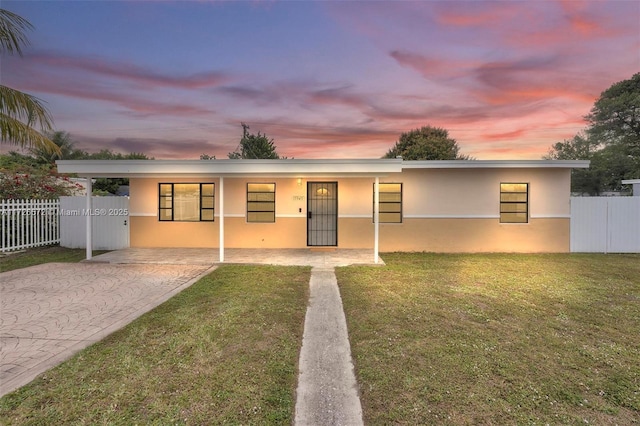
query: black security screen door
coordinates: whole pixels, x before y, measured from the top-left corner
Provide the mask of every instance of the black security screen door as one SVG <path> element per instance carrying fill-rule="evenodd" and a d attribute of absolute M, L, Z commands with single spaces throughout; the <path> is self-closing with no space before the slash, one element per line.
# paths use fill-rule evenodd
<path fill-rule="evenodd" d="M 307 246 L 337 246 L 337 182 L 307 182 L 307 214 L 308 218 L 307 225 Z"/>

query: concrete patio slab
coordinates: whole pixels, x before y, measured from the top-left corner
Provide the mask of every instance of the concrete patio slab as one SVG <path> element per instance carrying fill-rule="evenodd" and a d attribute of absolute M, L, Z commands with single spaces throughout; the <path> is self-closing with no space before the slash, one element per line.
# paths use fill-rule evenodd
<path fill-rule="evenodd" d="M 368 249 L 246 249 L 226 248 L 225 252 L 225 263 L 290 265 L 297 266 L 335 267 L 361 264 L 366 265 L 384 265 L 382 259 L 378 257 L 378 263 L 374 263 L 373 251 Z M 219 250 L 214 248 L 128 248 L 99 255 L 92 258 L 91 262 L 121 263 L 178 264 L 206 265 L 219 262 Z"/>

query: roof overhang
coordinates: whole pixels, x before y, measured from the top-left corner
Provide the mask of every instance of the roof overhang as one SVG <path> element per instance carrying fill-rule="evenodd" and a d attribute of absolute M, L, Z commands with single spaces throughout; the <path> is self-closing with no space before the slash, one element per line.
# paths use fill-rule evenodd
<path fill-rule="evenodd" d="M 80 176 L 101 177 L 160 177 L 175 176 L 190 177 L 207 176 L 238 177 L 242 176 L 297 177 L 313 176 L 354 177 L 381 176 L 391 173 L 397 173 L 402 171 L 402 160 L 398 159 L 306 160 L 294 159 L 285 160 L 60 160 L 56 162 L 60 173 L 74 173 Z"/>
<path fill-rule="evenodd" d="M 631 185 L 640 184 L 640 179 L 632 179 L 630 180 L 622 180 L 621 183 L 627 185 Z"/>
<path fill-rule="evenodd" d="M 406 161 L 399 159 L 288 159 L 286 160 L 57 160 L 58 173 L 73 174 L 84 177 L 203 177 L 238 177 L 242 176 L 261 177 L 307 177 L 311 176 L 344 177 L 362 177 L 385 176 L 392 173 L 400 173 L 404 169 L 445 169 L 516 168 L 589 168 L 589 161 L 531 160 L 516 160 L 512 161 L 496 160 Z"/>
<path fill-rule="evenodd" d="M 489 168 L 583 168 L 588 168 L 591 162 L 587 160 L 448 160 L 444 161 L 404 161 L 403 165 L 403 169 L 445 169 L 464 168 L 468 169 Z"/>

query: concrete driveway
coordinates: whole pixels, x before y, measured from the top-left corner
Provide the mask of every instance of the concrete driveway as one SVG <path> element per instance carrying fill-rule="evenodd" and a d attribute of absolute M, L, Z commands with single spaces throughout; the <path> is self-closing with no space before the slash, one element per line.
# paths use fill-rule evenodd
<path fill-rule="evenodd" d="M 28 383 L 38 375 L 68 358 L 80 350 L 98 341 L 181 291 L 215 268 L 211 265 L 139 264 L 69 263 L 50 263 L 8 272 L 0 273 L 0 396 Z"/>

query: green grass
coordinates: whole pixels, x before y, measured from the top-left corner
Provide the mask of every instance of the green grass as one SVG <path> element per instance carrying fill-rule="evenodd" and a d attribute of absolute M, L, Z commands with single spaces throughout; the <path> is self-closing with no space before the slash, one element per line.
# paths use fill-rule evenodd
<path fill-rule="evenodd" d="M 23 268 L 44 263 L 57 262 L 78 262 L 85 259 L 86 253 L 86 249 L 74 249 L 64 248 L 56 245 L 29 249 L 23 251 L 0 254 L 0 272 L 6 272 L 11 270 Z M 94 255 L 105 253 L 105 251 L 93 251 Z"/>
<path fill-rule="evenodd" d="M 115 333 L 41 376 L 30 384 L 0 399 L 0 424 L 62 424 L 290 424 L 293 416 L 298 356 L 302 340 L 304 318 L 308 297 L 309 268 L 298 267 L 251 266 L 225 265 L 157 308 Z"/>
<path fill-rule="evenodd" d="M 382 256 L 387 265 L 383 268 L 357 267 L 338 268 L 337 274 L 344 306 L 366 424 L 640 424 L 640 256 L 632 255 L 406 254 L 388 254 Z"/>

